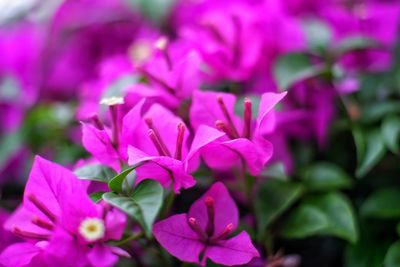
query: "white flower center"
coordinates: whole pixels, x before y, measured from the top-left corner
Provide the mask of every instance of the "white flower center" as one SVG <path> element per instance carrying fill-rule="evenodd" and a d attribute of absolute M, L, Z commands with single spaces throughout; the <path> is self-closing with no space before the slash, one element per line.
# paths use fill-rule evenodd
<path fill-rule="evenodd" d="M 102 219 L 96 218 L 86 218 L 86 219 L 82 221 L 79 227 L 79 232 L 84 239 L 89 242 L 93 242 L 103 238 L 105 233 L 105 229 L 104 222 Z"/>
<path fill-rule="evenodd" d="M 110 97 L 109 97 L 101 99 L 100 104 L 107 105 L 107 106 L 111 106 L 120 104 L 124 104 L 124 99 L 122 97 L 112 96 Z"/>

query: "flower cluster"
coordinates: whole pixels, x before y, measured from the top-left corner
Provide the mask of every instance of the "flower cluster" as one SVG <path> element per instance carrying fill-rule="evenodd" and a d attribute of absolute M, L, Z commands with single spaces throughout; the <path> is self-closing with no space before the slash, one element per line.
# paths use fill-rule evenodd
<path fill-rule="evenodd" d="M 398 150 L 400 133 L 396 118 L 381 127 L 385 142 L 372 134 L 363 134 L 360 129 L 369 128 L 382 118 L 382 112 L 398 112 L 396 104 L 372 111 L 365 120 L 355 99 L 371 99 L 369 94 L 359 96 L 365 77 L 388 73 L 395 64 L 393 56 L 400 20 L 400 5 L 397 1 L 237 0 L 172 1 L 162 14 L 153 14 L 149 10 L 157 9 L 156 1 L 141 1 L 131 5 L 122 0 L 64 1 L 54 8 L 38 3 L 25 14 L 15 14 L 10 18 L 0 16 L 0 150 L 0 266 L 13 267 L 38 266 L 147 266 L 175 266 L 180 262 L 199 265 L 295 267 L 300 265 L 300 256 L 273 247 L 285 248 L 285 239 L 305 238 L 315 235 L 329 235 L 355 243 L 359 236 L 353 209 L 348 197 L 337 191 L 350 188 L 352 183 L 346 172 L 335 165 L 342 163 L 345 170 L 351 169 L 350 160 L 341 155 L 333 161 L 329 151 L 334 151 L 332 134 L 345 128 L 353 133 L 360 163 L 356 171 L 357 176 L 365 176 L 383 156 L 385 144 L 391 150 Z M 24 190 L 21 202 L 15 200 L 13 188 Z M 397 93 L 388 91 L 377 95 L 382 100 Z M 28 176 L 25 170 L 33 158 L 33 164 Z M 65 162 L 66 168 L 54 162 Z"/>

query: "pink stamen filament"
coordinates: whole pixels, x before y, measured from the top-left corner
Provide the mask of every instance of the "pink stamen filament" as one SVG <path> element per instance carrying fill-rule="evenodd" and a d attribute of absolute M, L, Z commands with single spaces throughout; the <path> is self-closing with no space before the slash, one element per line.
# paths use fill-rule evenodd
<path fill-rule="evenodd" d="M 215 209 L 215 202 L 213 198 L 209 196 L 207 196 L 204 201 L 207 209 L 208 220 L 206 228 L 206 232 L 208 236 L 212 236 L 214 232 L 214 227 Z"/>
<path fill-rule="evenodd" d="M 54 228 L 54 225 L 52 223 L 45 220 L 37 216 L 34 216 L 32 219 L 32 223 L 44 229 L 51 230 L 55 229 Z"/>
<path fill-rule="evenodd" d="M 197 232 L 196 233 L 203 242 L 204 240 L 204 242 L 208 240 L 208 238 L 207 234 L 206 234 L 198 223 L 196 219 L 192 217 L 191 216 L 188 220 L 188 222 L 193 231 Z"/>
<path fill-rule="evenodd" d="M 153 122 L 151 118 L 145 118 L 144 120 L 147 125 L 149 129 L 148 134 L 158 151 L 161 156 L 171 156 L 171 154 L 162 139 L 156 128 L 154 127 Z"/>
<path fill-rule="evenodd" d="M 182 149 L 184 138 L 185 126 L 183 123 L 179 123 L 178 126 L 178 133 L 176 142 L 175 159 L 181 160 L 182 158 Z"/>
<path fill-rule="evenodd" d="M 98 116 L 95 113 L 90 119 L 95 127 L 100 130 L 103 130 L 104 129 L 104 125 L 103 124 L 100 120 Z"/>
<path fill-rule="evenodd" d="M 156 148 L 160 156 L 166 156 L 166 154 L 162 147 L 160 141 L 154 131 L 155 130 L 149 129 L 148 131 L 148 135 L 151 140 Z"/>
<path fill-rule="evenodd" d="M 232 223 L 229 223 L 225 228 L 221 234 L 217 236 L 210 239 L 211 242 L 214 242 L 219 240 L 223 240 L 225 239 L 233 232 L 234 226 Z"/>
<path fill-rule="evenodd" d="M 250 99 L 249 98 L 245 98 L 244 103 L 244 123 L 243 132 L 242 136 L 249 139 L 251 134 L 251 129 L 252 111 L 252 103 Z"/>
<path fill-rule="evenodd" d="M 234 124 L 230 115 L 227 109 L 223 99 L 221 96 L 217 96 L 217 101 L 224 116 L 227 122 L 227 125 L 230 130 L 232 133 L 235 139 L 239 137 L 239 135 Z"/>
<path fill-rule="evenodd" d="M 48 234 L 40 234 L 26 231 L 19 229 L 21 228 L 15 227 L 12 230 L 13 234 L 14 234 L 22 238 L 27 239 L 31 239 L 46 240 L 50 238 L 50 235 Z"/>
<path fill-rule="evenodd" d="M 110 107 L 110 111 L 112 122 L 112 139 L 114 147 L 117 148 L 119 147 L 119 107 L 118 105 L 111 105 Z"/>
<path fill-rule="evenodd" d="M 230 139 L 235 139 L 235 137 L 233 133 L 232 133 L 228 127 L 223 121 L 219 120 L 217 120 L 215 124 L 216 128 L 221 131 L 226 133 Z"/>
<path fill-rule="evenodd" d="M 57 221 L 56 220 L 56 217 L 43 203 L 32 194 L 28 194 L 27 196 L 28 200 L 29 200 L 47 217 L 53 222 Z"/>

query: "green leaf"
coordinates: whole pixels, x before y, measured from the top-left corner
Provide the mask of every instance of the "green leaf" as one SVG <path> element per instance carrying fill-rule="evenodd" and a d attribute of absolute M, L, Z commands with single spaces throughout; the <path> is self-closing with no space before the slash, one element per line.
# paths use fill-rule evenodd
<path fill-rule="evenodd" d="M 326 50 L 330 43 L 332 38 L 332 34 L 331 30 L 327 24 L 321 21 L 317 20 L 308 20 L 303 24 L 303 28 L 305 31 L 308 43 L 310 48 L 317 51 Z"/>
<path fill-rule="evenodd" d="M 301 196 L 303 190 L 302 185 L 291 182 L 274 179 L 269 179 L 262 185 L 258 193 L 255 206 L 255 210 L 259 229 L 258 230 L 259 234 L 258 237 L 261 238 L 264 236 L 266 229 L 269 224 L 286 210 Z"/>
<path fill-rule="evenodd" d="M 158 182 L 151 180 L 144 180 L 136 187 L 133 193 L 129 196 L 121 196 L 113 192 L 105 193 L 102 198 L 108 203 L 120 209 L 134 219 L 141 225 L 145 232 L 148 237 L 151 237 L 151 233 L 153 224 L 158 213 L 161 207 L 163 198 L 163 190 L 161 186 Z"/>
<path fill-rule="evenodd" d="M 387 249 L 386 241 L 376 240 L 361 240 L 355 244 L 347 244 L 345 251 L 345 265 L 343 266 L 350 267 L 382 267 L 383 260 Z"/>
<path fill-rule="evenodd" d="M 109 188 L 115 192 L 119 193 L 123 191 L 123 186 L 124 182 L 127 177 L 137 166 L 133 166 L 124 170 L 120 173 L 112 178 L 108 183 Z"/>
<path fill-rule="evenodd" d="M 318 234 L 324 229 L 329 228 L 329 222 L 327 216 L 317 208 L 311 205 L 301 205 L 290 213 L 289 217 L 285 221 L 281 229 L 280 235 L 286 238 L 290 239 L 295 238 L 303 238 Z"/>
<path fill-rule="evenodd" d="M 385 154 L 386 151 L 381 132 L 377 129 L 372 130 L 372 131 L 365 133 L 364 138 L 365 139 L 359 140 L 360 144 L 356 145 L 358 150 L 358 146 L 363 146 L 364 153 L 365 154 L 361 155 L 362 152 L 358 153 L 358 166 L 356 171 L 356 175 L 358 178 L 362 178 L 380 161 Z"/>
<path fill-rule="evenodd" d="M 278 59 L 274 67 L 274 76 L 280 90 L 286 90 L 290 88 L 294 84 L 305 79 L 317 76 L 323 73 L 326 67 L 317 66 L 313 65 L 305 54 L 297 53 L 292 53 L 284 55 Z"/>
<path fill-rule="evenodd" d="M 400 267 L 400 241 L 398 241 L 393 244 L 390 247 L 385 257 L 384 262 L 384 266 L 387 267 Z"/>
<path fill-rule="evenodd" d="M 337 55 L 342 55 L 348 52 L 365 49 L 372 48 L 378 48 L 379 44 L 376 40 L 369 38 L 361 36 L 353 36 L 343 40 L 338 44 L 334 50 Z"/>
<path fill-rule="evenodd" d="M 351 178 L 340 168 L 336 165 L 326 162 L 320 162 L 314 164 L 306 169 L 301 173 L 301 177 L 304 183 L 309 190 L 318 191 L 325 191 L 349 188 L 352 183 Z"/>
<path fill-rule="evenodd" d="M 286 238 L 302 238 L 314 235 L 331 235 L 342 238 L 352 243 L 356 242 L 358 238 L 358 231 L 353 210 L 347 198 L 343 195 L 339 193 L 329 193 L 321 195 L 311 196 L 307 198 L 292 212 L 284 223 L 281 230 L 281 235 Z"/>
<path fill-rule="evenodd" d="M 398 117 L 388 117 L 383 121 L 381 129 L 382 131 L 382 136 L 387 148 L 396 154 L 399 152 L 400 138 L 400 118 Z"/>
<path fill-rule="evenodd" d="M 89 180 L 107 183 L 111 178 L 115 176 L 115 172 L 111 169 L 104 166 L 100 164 L 89 164 L 91 165 L 86 165 L 82 167 L 75 170 L 74 173 L 78 178 L 85 180 Z"/>
<path fill-rule="evenodd" d="M 99 202 L 102 198 L 102 197 L 105 192 L 96 192 L 89 195 L 89 196 L 91 200 L 95 202 Z"/>
<path fill-rule="evenodd" d="M 289 178 L 286 173 L 284 164 L 281 162 L 277 162 L 279 163 L 272 164 L 269 166 L 262 172 L 261 176 L 263 177 L 272 178 L 280 180 L 289 180 Z"/>
<path fill-rule="evenodd" d="M 361 207 L 361 214 L 368 217 L 381 218 L 400 218 L 400 190 L 396 189 L 388 188 L 390 189 L 382 189 L 375 192 L 366 199 Z"/>

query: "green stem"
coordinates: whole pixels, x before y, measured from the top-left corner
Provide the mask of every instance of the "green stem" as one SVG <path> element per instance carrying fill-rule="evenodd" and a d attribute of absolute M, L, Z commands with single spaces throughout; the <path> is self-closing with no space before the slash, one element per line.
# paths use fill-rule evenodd
<path fill-rule="evenodd" d="M 121 240 L 114 243 L 112 244 L 115 246 L 120 246 L 125 244 L 131 241 L 136 240 L 142 237 L 143 236 L 143 232 L 140 232 L 129 236 L 126 238 Z"/>

